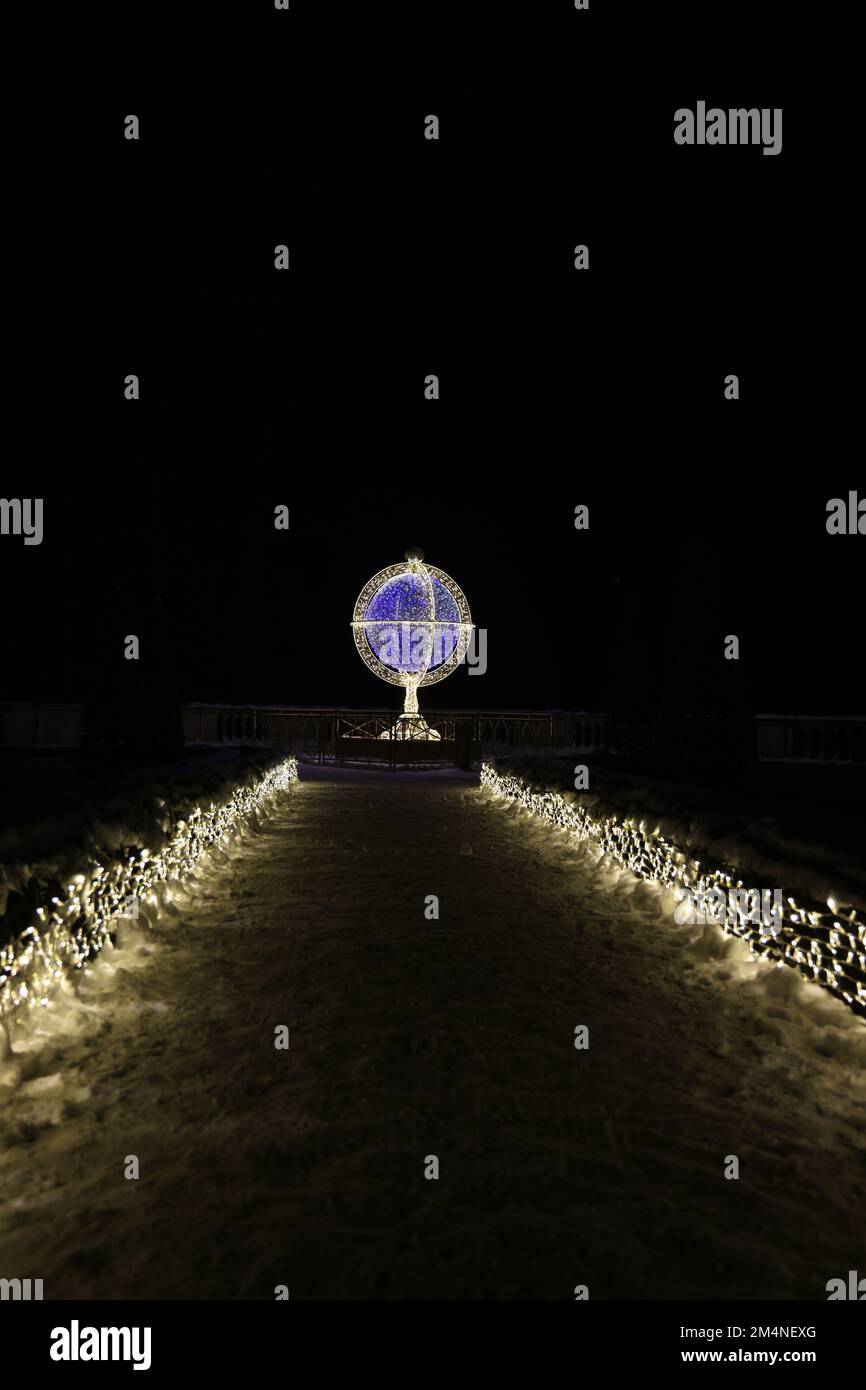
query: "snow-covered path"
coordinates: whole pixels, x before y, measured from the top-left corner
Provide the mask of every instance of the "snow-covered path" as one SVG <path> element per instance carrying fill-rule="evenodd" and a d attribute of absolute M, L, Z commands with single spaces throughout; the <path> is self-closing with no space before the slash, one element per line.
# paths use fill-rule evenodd
<path fill-rule="evenodd" d="M 302 784 L 283 797 L 265 829 L 249 836 L 137 950 L 134 943 L 90 972 L 80 995 L 89 1008 L 62 1015 L 77 1028 L 5 1063 L 0 1098 L 0 1277 L 43 1277 L 46 1298 L 271 1298 L 280 1283 L 296 1298 L 572 1298 L 575 1284 L 588 1284 L 590 1297 L 824 1298 L 827 1279 L 866 1266 L 866 1031 L 834 1003 L 811 1005 L 789 971 L 749 975 L 726 947 L 716 960 L 687 944 L 696 931 L 674 925 L 651 888 L 611 879 L 573 840 L 482 794 L 475 778 L 452 773 L 382 774 L 301 768 Z M 290 1050 L 275 1050 L 274 1029 L 290 1027 Z M 739 1156 L 740 1180 L 723 1177 L 727 1155 Z M 439 897 L 440 920 L 425 920 L 425 898 Z M 574 1031 L 589 1026 L 590 1050 L 575 1050 Z M 441 1178 L 425 1180 L 425 1157 L 436 1154 Z M 130 1154 L 140 1159 L 137 1182 L 122 1175 Z"/>

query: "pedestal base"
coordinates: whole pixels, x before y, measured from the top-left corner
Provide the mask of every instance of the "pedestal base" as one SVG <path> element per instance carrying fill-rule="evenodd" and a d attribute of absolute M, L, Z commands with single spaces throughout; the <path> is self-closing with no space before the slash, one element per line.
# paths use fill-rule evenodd
<path fill-rule="evenodd" d="M 441 736 L 438 731 L 430 728 L 424 718 L 418 714 L 404 714 L 400 715 L 393 730 L 385 730 L 379 735 L 380 739 L 387 739 L 394 738 L 398 740 L 441 741 Z"/>

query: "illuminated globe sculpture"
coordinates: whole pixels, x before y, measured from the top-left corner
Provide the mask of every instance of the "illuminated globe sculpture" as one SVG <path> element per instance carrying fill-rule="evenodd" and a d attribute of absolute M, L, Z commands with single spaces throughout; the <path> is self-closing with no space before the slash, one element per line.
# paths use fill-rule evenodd
<path fill-rule="evenodd" d="M 440 739 L 419 714 L 418 688 L 440 681 L 452 673 L 465 657 L 473 625 L 466 597 L 452 578 L 436 567 L 424 563 L 423 550 L 409 548 L 404 563 L 392 565 L 375 574 L 362 589 L 355 606 L 352 624 L 355 644 L 366 665 L 380 678 L 405 689 L 404 710 L 393 730 L 386 730 L 381 737 L 406 739 Z"/>

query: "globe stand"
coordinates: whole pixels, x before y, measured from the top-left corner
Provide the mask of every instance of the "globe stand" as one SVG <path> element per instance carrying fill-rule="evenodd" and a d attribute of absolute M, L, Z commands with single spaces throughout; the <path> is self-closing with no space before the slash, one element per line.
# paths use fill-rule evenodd
<path fill-rule="evenodd" d="M 379 738 L 384 739 L 434 741 L 442 740 L 438 730 L 431 729 L 419 712 L 417 691 L 421 680 L 411 680 L 406 683 L 404 701 L 404 710 L 391 729 L 383 731 Z"/>
<path fill-rule="evenodd" d="M 356 602 L 352 620 L 353 635 L 358 652 L 370 670 L 381 679 L 404 688 L 404 710 L 377 738 L 405 742 L 442 742 L 442 735 L 419 714 L 418 687 L 438 682 L 454 671 L 466 655 L 473 625 L 466 597 L 452 578 L 436 567 L 424 563 L 423 551 L 411 546 L 406 552 L 406 560 L 380 571 L 365 585 Z"/>

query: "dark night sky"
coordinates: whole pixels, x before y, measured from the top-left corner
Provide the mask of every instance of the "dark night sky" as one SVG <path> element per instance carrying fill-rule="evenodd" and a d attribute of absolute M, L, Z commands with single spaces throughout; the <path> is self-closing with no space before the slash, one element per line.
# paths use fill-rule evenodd
<path fill-rule="evenodd" d="M 489 630 L 489 674 L 472 680 L 462 671 L 427 695 L 439 705 L 606 708 L 613 699 L 652 706 L 662 686 L 699 706 L 734 688 L 751 708 L 853 712 L 864 708 L 858 673 L 866 540 L 825 534 L 825 503 L 858 483 L 836 422 L 855 381 L 829 318 L 842 293 L 852 233 L 804 218 L 804 190 L 819 189 L 831 213 L 833 153 L 808 109 L 772 85 L 780 65 L 737 37 L 734 5 L 716 50 L 676 57 L 644 6 L 626 64 L 613 44 L 579 45 L 567 6 L 527 34 L 523 73 L 497 58 L 496 29 L 471 37 L 460 20 L 442 18 L 425 42 L 370 75 L 311 43 L 258 44 L 254 83 L 239 46 L 236 73 L 210 68 L 115 73 L 111 91 L 93 89 L 70 106 L 61 153 L 46 139 L 38 184 L 53 218 L 23 206 L 24 269 L 33 259 L 33 302 L 8 379 L 26 416 L 31 447 L 4 476 L 3 495 L 46 498 L 45 544 L 35 549 L 4 537 L 4 698 L 88 697 L 126 680 L 122 636 L 143 637 L 139 678 L 173 696 L 206 700 L 389 704 L 395 694 L 362 667 L 347 625 L 360 586 L 414 542 L 464 587 L 476 622 Z M 676 148 L 672 112 L 701 98 L 723 106 L 784 106 L 784 150 Z M 622 575 L 626 669 L 616 657 L 616 574 Z M 727 632 L 743 639 L 739 669 L 717 659 Z M 123 376 L 141 375 L 142 400 L 122 400 Z M 123 140 L 123 116 L 140 114 L 142 141 Z M 442 140 L 423 141 L 426 113 L 441 115 Z M 591 506 L 590 534 L 573 530 L 575 504 Z M 742 400 L 722 400 L 727 372 L 740 374 Z M 273 246 L 290 245 L 291 271 L 273 271 Z M 441 375 L 442 400 L 423 400 L 426 373 Z M 590 272 L 572 269 L 575 243 L 590 245 Z M 273 531 L 272 508 L 290 506 L 291 531 Z M 618 21 L 602 7 L 579 19 L 601 29 Z M 641 43 L 652 34 L 663 59 L 640 62 Z M 297 6 L 295 38 L 304 39 L 304 5 Z M 484 63 L 483 101 L 473 74 Z"/>

